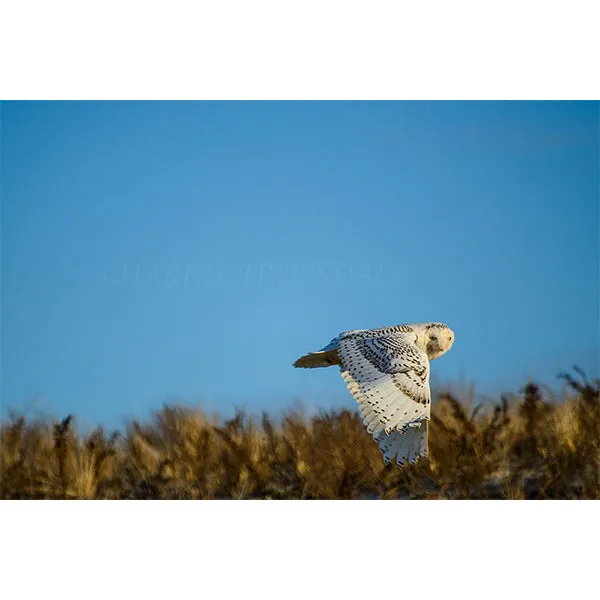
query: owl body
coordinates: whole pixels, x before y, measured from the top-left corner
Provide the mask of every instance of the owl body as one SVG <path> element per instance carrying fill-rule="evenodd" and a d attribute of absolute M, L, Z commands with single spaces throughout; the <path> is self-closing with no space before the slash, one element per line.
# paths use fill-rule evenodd
<path fill-rule="evenodd" d="M 354 330 L 341 333 L 321 350 L 304 355 L 293 364 L 297 368 L 317 368 L 338 365 L 349 390 L 358 403 L 362 420 L 368 431 L 379 445 L 386 465 L 395 458 L 399 466 L 428 456 L 428 424 L 431 408 L 431 394 L 429 384 L 429 361 L 437 358 L 449 350 L 454 342 L 454 332 L 444 323 L 430 322 L 414 324 L 405 324 L 368 330 Z"/>

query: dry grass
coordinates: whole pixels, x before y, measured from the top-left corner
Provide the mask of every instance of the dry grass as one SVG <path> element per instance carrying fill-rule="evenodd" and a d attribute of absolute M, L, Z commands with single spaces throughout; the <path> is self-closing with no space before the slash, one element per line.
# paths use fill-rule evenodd
<path fill-rule="evenodd" d="M 259 421 L 240 412 L 232 419 L 221 423 L 208 418 L 203 412 L 177 407 L 163 407 L 148 423 L 130 422 L 124 433 L 108 435 L 100 428 L 86 435 L 78 434 L 70 415 L 59 423 L 32 421 L 13 415 L 0 426 L 0 497 L 13 499 L 52 498 L 174 499 L 249 498 L 295 499 L 410 498 L 600 498 L 600 381 L 590 382 L 576 369 L 576 376 L 562 375 L 566 388 L 564 397 L 557 399 L 532 382 L 512 398 L 502 398 L 500 404 L 470 409 L 470 401 L 443 394 L 434 405 L 430 436 L 430 460 L 398 470 L 395 466 L 384 467 L 379 449 L 366 432 L 356 414 L 345 410 L 328 412 L 309 418 L 290 411 L 276 423 L 266 413 Z"/>

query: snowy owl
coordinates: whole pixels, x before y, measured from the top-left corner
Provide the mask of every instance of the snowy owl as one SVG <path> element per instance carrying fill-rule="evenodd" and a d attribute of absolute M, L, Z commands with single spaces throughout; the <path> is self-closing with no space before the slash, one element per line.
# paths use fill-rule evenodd
<path fill-rule="evenodd" d="M 369 330 L 355 330 L 342 333 L 321 350 L 304 355 L 294 363 L 294 367 L 313 368 L 339 365 L 349 390 L 359 405 L 361 417 L 368 431 L 379 445 L 386 465 L 396 457 L 397 464 L 402 467 L 407 460 L 412 464 L 420 457 L 428 457 L 428 423 L 430 419 L 431 395 L 429 384 L 429 361 L 438 358 L 450 349 L 454 341 L 454 333 L 446 324 L 431 322 L 399 325 Z"/>

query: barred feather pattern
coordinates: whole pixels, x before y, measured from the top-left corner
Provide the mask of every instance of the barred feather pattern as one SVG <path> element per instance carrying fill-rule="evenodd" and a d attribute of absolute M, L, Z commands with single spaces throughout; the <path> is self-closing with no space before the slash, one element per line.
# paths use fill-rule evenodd
<path fill-rule="evenodd" d="M 308 354 L 296 361 L 295 366 L 311 368 L 338 364 L 348 388 L 358 404 L 363 423 L 378 444 L 383 455 L 384 464 L 388 464 L 395 459 L 400 467 L 407 461 L 411 463 L 428 456 L 428 424 L 431 408 L 431 394 L 429 384 L 429 360 L 437 357 L 449 350 L 453 341 L 453 332 L 444 323 L 420 323 L 415 325 L 399 325 L 369 330 L 355 330 L 342 333 L 319 351 Z"/>
<path fill-rule="evenodd" d="M 402 331 L 381 336 L 376 334 L 366 335 L 362 332 L 343 336 L 339 340 L 338 352 L 342 365 L 342 375 L 350 392 L 358 403 L 362 420 L 368 431 L 378 443 L 383 454 L 385 463 L 390 463 L 395 456 L 400 466 L 407 460 L 414 463 L 418 456 L 427 456 L 427 438 L 426 428 L 418 432 L 423 422 L 430 419 L 429 363 L 426 354 L 415 345 L 415 336 Z"/>

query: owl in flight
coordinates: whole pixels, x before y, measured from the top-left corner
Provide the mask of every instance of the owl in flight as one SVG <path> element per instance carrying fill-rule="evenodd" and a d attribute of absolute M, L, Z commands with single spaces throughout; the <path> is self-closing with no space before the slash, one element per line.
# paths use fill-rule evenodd
<path fill-rule="evenodd" d="M 295 367 L 314 368 L 338 365 L 349 390 L 358 403 L 362 420 L 368 431 L 379 445 L 386 465 L 396 458 L 397 466 L 403 466 L 407 460 L 412 464 L 420 457 L 426 458 L 428 454 L 428 423 L 430 419 L 431 395 L 429 384 L 429 361 L 439 357 L 450 349 L 454 341 L 454 332 L 444 323 L 433 323 L 405 324 L 369 330 L 355 330 L 342 333 L 321 350 L 304 355 L 294 363 Z"/>

